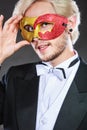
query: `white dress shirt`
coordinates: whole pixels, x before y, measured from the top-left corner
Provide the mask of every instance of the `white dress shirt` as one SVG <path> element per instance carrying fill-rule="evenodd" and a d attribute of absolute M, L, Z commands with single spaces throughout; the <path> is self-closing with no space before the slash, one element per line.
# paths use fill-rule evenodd
<path fill-rule="evenodd" d="M 39 89 L 38 100 L 37 114 L 36 123 L 36 130 L 53 130 L 56 120 L 59 114 L 60 110 L 65 98 L 67 93 L 74 78 L 79 66 L 80 62 L 79 60 L 76 64 L 69 68 L 68 67 L 71 62 L 78 57 L 78 55 L 76 51 L 76 55 L 75 55 L 62 63 L 55 67 L 54 68 L 64 68 L 66 76 L 66 80 L 65 78 L 61 79 L 63 78 L 58 78 L 57 76 L 52 73 L 48 73 L 44 74 L 41 75 L 37 68 L 40 66 L 36 65 L 37 73 L 37 75 L 40 75 Z M 50 69 L 50 71 L 53 67 L 48 63 L 47 63 L 43 62 L 48 65 Z"/>

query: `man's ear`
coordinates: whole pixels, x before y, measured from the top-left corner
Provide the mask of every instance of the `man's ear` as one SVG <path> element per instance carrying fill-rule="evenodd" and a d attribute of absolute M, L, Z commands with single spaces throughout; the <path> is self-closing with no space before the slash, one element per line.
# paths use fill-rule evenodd
<path fill-rule="evenodd" d="M 74 29 L 76 26 L 76 20 L 77 22 L 76 17 L 77 16 L 73 15 L 72 16 L 68 18 L 68 22 L 67 26 L 68 30 L 74 30 Z"/>

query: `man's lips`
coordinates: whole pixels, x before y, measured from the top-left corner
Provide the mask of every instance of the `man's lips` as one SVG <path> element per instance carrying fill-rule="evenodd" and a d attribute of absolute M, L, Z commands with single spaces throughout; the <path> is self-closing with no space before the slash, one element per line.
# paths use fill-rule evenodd
<path fill-rule="evenodd" d="M 49 46 L 49 44 L 45 45 L 39 45 L 37 48 L 40 50 L 38 51 L 42 51 L 46 50 Z"/>

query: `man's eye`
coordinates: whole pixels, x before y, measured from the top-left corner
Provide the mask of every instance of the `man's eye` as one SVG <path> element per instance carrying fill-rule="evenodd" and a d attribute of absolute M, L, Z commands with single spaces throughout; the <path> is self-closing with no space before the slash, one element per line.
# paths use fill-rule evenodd
<path fill-rule="evenodd" d="M 24 29 L 29 32 L 33 32 L 34 30 L 34 28 L 30 25 L 26 25 L 25 24 Z"/>
<path fill-rule="evenodd" d="M 45 22 L 41 24 L 41 27 L 45 27 L 50 24 L 46 22 Z"/>

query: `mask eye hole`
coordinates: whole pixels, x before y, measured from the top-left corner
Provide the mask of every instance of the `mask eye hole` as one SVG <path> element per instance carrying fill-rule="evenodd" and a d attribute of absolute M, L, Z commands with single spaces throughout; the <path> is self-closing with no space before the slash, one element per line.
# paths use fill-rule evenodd
<path fill-rule="evenodd" d="M 34 30 L 34 28 L 30 25 L 26 25 L 25 24 L 24 29 L 29 32 L 33 32 Z"/>
<path fill-rule="evenodd" d="M 44 21 L 41 25 L 41 26 L 45 27 L 50 23 L 45 22 Z"/>
<path fill-rule="evenodd" d="M 40 26 L 43 28 L 46 28 L 50 26 L 51 23 L 43 22 L 43 24 L 42 22 Z"/>
<path fill-rule="evenodd" d="M 41 22 L 40 29 L 43 30 L 51 30 L 53 28 L 54 24 L 53 23 L 43 22 L 42 24 Z"/>

